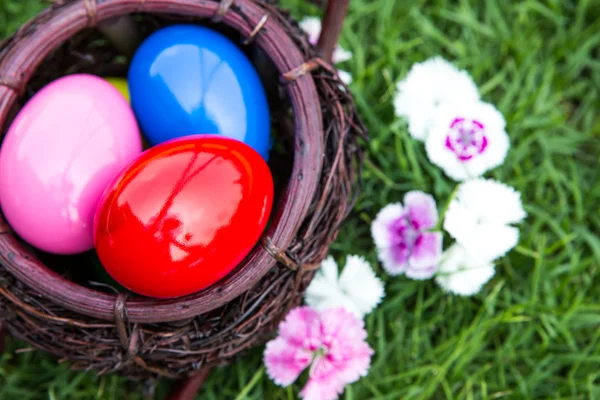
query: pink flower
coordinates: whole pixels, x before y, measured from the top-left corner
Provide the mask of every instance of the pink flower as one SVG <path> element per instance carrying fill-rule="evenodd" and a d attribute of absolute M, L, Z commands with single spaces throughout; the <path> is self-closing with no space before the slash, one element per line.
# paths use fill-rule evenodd
<path fill-rule="evenodd" d="M 264 354 L 264 360 L 268 376 L 279 386 L 287 386 L 293 383 L 303 371 L 310 366 L 308 382 L 300 393 L 301 397 L 306 400 L 334 400 L 343 392 L 345 385 L 356 381 L 367 374 L 373 352 L 365 341 L 367 335 L 362 321 L 342 308 L 331 309 L 321 312 L 309 307 L 299 307 L 292 310 L 279 327 L 279 336 L 267 344 Z"/>
<path fill-rule="evenodd" d="M 404 272 L 408 278 L 423 279 L 431 278 L 437 270 L 442 252 L 442 243 L 443 237 L 441 232 L 428 232 L 427 230 L 435 227 L 438 221 L 438 214 L 435 201 L 432 196 L 420 191 L 411 191 L 404 196 L 404 205 L 398 203 L 390 204 L 381 210 L 372 224 L 372 235 L 378 251 L 379 258 L 385 270 L 391 275 L 398 275 Z"/>

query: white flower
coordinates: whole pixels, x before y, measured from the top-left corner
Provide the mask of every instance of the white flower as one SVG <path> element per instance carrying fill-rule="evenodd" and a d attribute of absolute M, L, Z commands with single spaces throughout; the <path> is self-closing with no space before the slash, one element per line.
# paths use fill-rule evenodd
<path fill-rule="evenodd" d="M 334 51 L 332 58 L 333 63 L 341 63 L 349 60 L 353 57 L 353 53 L 347 50 L 338 45 Z"/>
<path fill-rule="evenodd" d="M 509 139 L 505 129 L 505 121 L 501 113 L 492 104 L 481 102 L 459 102 L 457 103 L 449 103 L 441 108 L 434 118 L 429 134 L 426 140 L 426 149 L 430 161 L 438 166 L 451 178 L 458 181 L 481 176 L 485 172 L 502 164 L 509 149 Z"/>
<path fill-rule="evenodd" d="M 417 140 L 425 140 L 428 136 L 432 121 L 440 107 L 447 104 L 470 103 L 479 101 L 479 94 L 475 83 L 467 72 L 459 70 L 447 61 L 440 57 L 435 57 L 424 62 L 414 64 L 406 77 L 397 84 L 397 91 L 394 101 L 395 112 L 399 116 L 407 119 L 410 134 Z"/>
<path fill-rule="evenodd" d="M 299 24 L 302 30 L 307 34 L 309 41 L 312 45 L 317 45 L 322 28 L 321 18 L 315 17 L 305 17 Z M 354 53 L 344 49 L 340 46 L 337 46 L 332 56 L 332 62 L 335 64 L 347 61 L 351 59 Z M 348 71 L 338 70 L 338 75 L 341 81 L 348 85 L 352 82 L 352 76 Z"/>
<path fill-rule="evenodd" d="M 320 18 L 316 17 L 304 17 L 299 23 L 301 28 L 307 35 L 310 43 L 314 45 L 317 43 L 322 29 L 322 23 Z"/>
<path fill-rule="evenodd" d="M 324 260 L 319 270 L 307 289 L 305 295 L 305 303 L 319 310 L 341 307 L 359 317 L 369 313 L 381 301 L 385 294 L 382 282 L 376 276 L 369 263 L 362 257 L 350 254 L 346 259 L 346 265 L 338 278 L 338 267 L 335 261 L 331 256 Z"/>
<path fill-rule="evenodd" d="M 341 70 L 337 70 L 339 78 L 343 82 L 347 85 L 351 84 L 352 82 L 352 76 L 349 72 Z"/>
<path fill-rule="evenodd" d="M 460 244 L 455 244 L 444 252 L 438 273 L 435 279 L 438 284 L 446 291 L 459 295 L 468 296 L 478 293 L 484 284 L 488 282 L 493 276 L 495 272 L 494 265 L 489 261 L 482 261 L 473 259 L 465 249 Z"/>
<path fill-rule="evenodd" d="M 456 197 L 452 200 L 446 213 L 444 223 L 444 228 L 458 243 L 462 245 L 472 258 L 480 260 L 493 260 L 504 255 L 518 243 L 519 237 L 519 229 L 510 225 L 521 222 L 526 216 L 519 193 L 512 188 L 494 180 L 475 179 L 463 183 L 459 186 Z"/>

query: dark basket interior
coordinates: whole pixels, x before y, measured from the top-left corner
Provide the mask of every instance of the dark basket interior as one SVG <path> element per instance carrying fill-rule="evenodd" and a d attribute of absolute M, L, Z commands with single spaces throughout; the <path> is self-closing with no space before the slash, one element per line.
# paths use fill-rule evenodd
<path fill-rule="evenodd" d="M 244 44 L 245 37 L 235 30 L 221 23 L 215 23 L 209 19 L 200 20 L 178 16 L 143 14 L 132 15 L 142 39 L 160 28 L 177 23 L 193 23 L 209 27 L 224 34 L 240 47 L 259 69 L 261 79 L 267 92 L 272 119 L 272 133 L 275 143 L 269 161 L 275 185 L 275 210 L 291 174 L 294 154 L 293 111 L 285 90 L 278 80 L 272 78 L 278 74 L 276 68 L 260 48 L 253 43 Z M 119 53 L 109 41 L 96 29 L 88 29 L 75 36 L 44 60 L 27 86 L 24 95 L 20 98 L 14 114 L 38 91 L 51 82 L 63 76 L 76 73 L 86 73 L 106 77 L 127 77 L 128 63 L 127 57 Z M 59 256 L 47 253 L 30 246 L 19 238 L 22 244 L 45 265 L 73 282 L 109 293 L 118 293 L 124 289 L 115 285 L 92 268 L 92 264 L 98 262 L 95 251 L 69 256 Z M 12 116 L 5 123 L 2 129 L 3 134 L 7 131 L 12 121 Z M 129 297 L 136 297 L 135 293 L 126 291 Z"/>

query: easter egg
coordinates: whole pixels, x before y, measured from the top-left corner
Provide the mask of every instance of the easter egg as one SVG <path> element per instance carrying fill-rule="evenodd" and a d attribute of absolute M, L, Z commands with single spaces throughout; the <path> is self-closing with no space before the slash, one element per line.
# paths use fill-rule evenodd
<path fill-rule="evenodd" d="M 129 92 L 128 83 L 126 79 L 125 78 L 113 77 L 107 77 L 106 80 L 108 82 L 116 88 L 127 101 L 128 102 L 130 102 L 130 96 Z"/>
<path fill-rule="evenodd" d="M 116 88 L 123 96 L 129 103 L 131 102 L 127 80 L 125 78 L 111 77 L 103 78 Z M 142 146 L 144 150 L 145 150 L 151 147 L 149 143 L 146 138 L 142 137 Z"/>
<path fill-rule="evenodd" d="M 235 268 L 256 244 L 268 221 L 273 199 L 273 182 L 269 168 L 258 153 L 240 141 L 215 135 L 195 135 L 172 140 L 153 147 L 145 152 L 109 186 L 103 196 L 95 218 L 95 245 L 99 258 L 110 275 L 123 286 L 138 294 L 160 298 L 172 298 L 194 293 L 218 281 Z"/>
<path fill-rule="evenodd" d="M 91 249 L 93 245 L 93 224 L 96 207 L 108 183 L 142 152 L 140 133 L 132 110 L 117 90 L 104 80 L 94 76 L 81 74 L 64 77 L 51 83 L 39 91 L 21 110 L 10 127 L 0 149 L 0 205 L 7 221 L 16 233 L 32 245 L 46 252 L 58 254 L 75 254 Z"/>
<path fill-rule="evenodd" d="M 266 94 L 256 71 L 244 53 L 231 41 L 221 34 L 204 27 L 184 24 L 171 26 L 157 31 L 144 41 L 132 59 L 128 75 L 132 105 L 142 129 L 151 144 L 157 144 L 177 137 L 194 134 L 219 134 L 245 142 L 267 159 L 270 147 L 270 118 Z"/>

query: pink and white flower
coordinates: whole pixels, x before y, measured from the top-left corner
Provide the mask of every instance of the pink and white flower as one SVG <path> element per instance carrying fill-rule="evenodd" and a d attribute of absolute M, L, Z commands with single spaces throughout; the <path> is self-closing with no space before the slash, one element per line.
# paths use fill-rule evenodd
<path fill-rule="evenodd" d="M 435 201 L 432 196 L 420 191 L 411 191 L 404 196 L 404 204 L 398 203 L 390 204 L 382 209 L 378 214 L 372 224 L 371 231 L 378 253 L 379 258 L 385 270 L 391 275 L 398 275 L 404 273 L 407 277 L 415 279 L 426 279 L 432 277 L 437 270 L 442 251 L 442 243 L 443 237 L 441 232 L 431 232 L 427 231 L 436 227 L 438 220 L 438 214 Z"/>
<path fill-rule="evenodd" d="M 385 293 L 381 280 L 377 278 L 371 266 L 363 257 L 355 255 L 347 255 L 346 264 L 341 274 L 338 274 L 338 265 L 331 256 L 324 260 L 321 266 L 305 292 L 305 303 L 321 311 L 331 308 L 343 308 L 361 318 L 373 310 L 381 301 Z"/>
<path fill-rule="evenodd" d="M 504 184 L 494 180 L 474 179 L 463 183 L 458 187 L 456 196 L 451 202 L 445 215 L 443 227 L 467 252 L 473 260 L 493 260 L 504 255 L 511 249 L 517 245 L 519 238 L 519 229 L 511 225 L 521 222 L 526 216 L 519 192 Z"/>
<path fill-rule="evenodd" d="M 487 171 L 502 164 L 509 149 L 509 139 L 505 129 L 505 121 L 501 113 L 491 104 L 480 102 L 462 103 L 449 103 L 441 108 L 435 117 L 426 141 L 426 149 L 430 161 L 441 168 L 451 179 L 460 181 L 481 176 Z"/>
<path fill-rule="evenodd" d="M 302 30 L 307 34 L 309 41 L 312 45 L 317 45 L 322 28 L 321 18 L 315 17 L 305 17 L 299 24 Z M 352 52 L 346 50 L 340 46 L 337 46 L 333 53 L 332 60 L 333 64 L 341 63 L 350 60 L 354 56 Z M 350 84 L 352 81 L 352 76 L 346 71 L 338 70 L 338 77 L 346 84 Z"/>
<path fill-rule="evenodd" d="M 366 342 L 367 334 L 362 321 L 343 309 L 331 309 L 321 312 L 309 307 L 299 307 L 292 310 L 279 327 L 279 336 L 267 343 L 264 355 L 264 361 L 268 375 L 278 386 L 287 386 L 293 383 L 306 368 L 310 367 L 308 382 L 300 393 L 301 397 L 306 400 L 335 400 L 343 391 L 345 386 L 356 381 L 367 374 L 373 351 Z"/>
<path fill-rule="evenodd" d="M 420 63 L 414 64 L 406 77 L 397 84 L 397 92 L 394 98 L 394 106 L 396 115 L 407 119 L 409 132 L 413 138 L 423 141 L 428 137 L 432 124 L 440 108 L 449 104 L 476 103 L 480 97 L 476 85 L 468 73 L 455 67 L 447 61 L 440 57 L 436 57 Z"/>
<path fill-rule="evenodd" d="M 495 268 L 492 262 L 488 260 L 477 260 L 459 244 L 455 244 L 447 250 L 443 254 L 439 269 L 435 279 L 438 284 L 446 291 L 455 294 L 465 296 L 470 296 L 478 293 L 481 289 L 495 274 Z"/>

